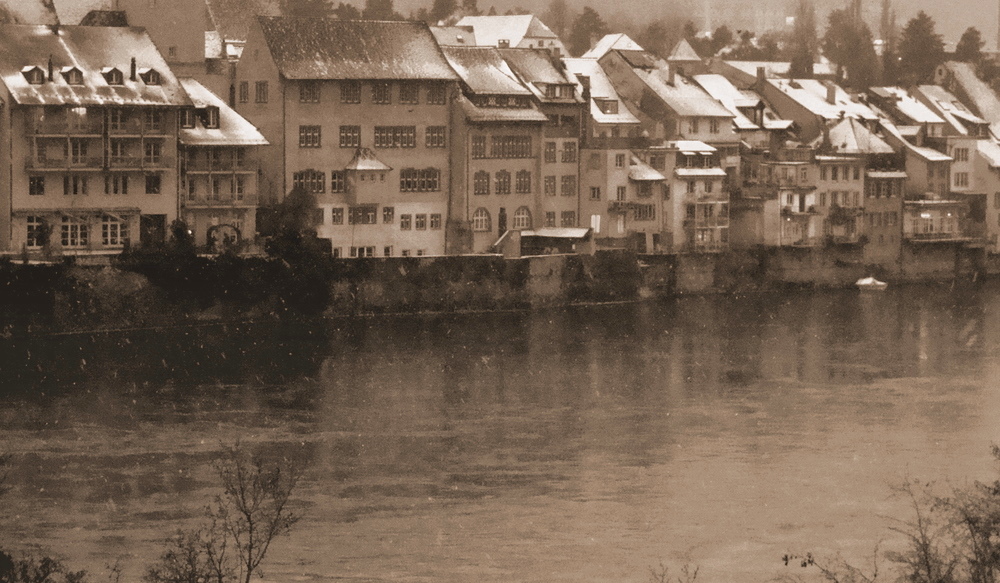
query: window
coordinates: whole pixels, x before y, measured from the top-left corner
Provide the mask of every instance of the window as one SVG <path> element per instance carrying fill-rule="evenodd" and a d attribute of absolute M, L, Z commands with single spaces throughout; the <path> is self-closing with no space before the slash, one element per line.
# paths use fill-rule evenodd
<path fill-rule="evenodd" d="M 70 139 L 68 157 L 72 164 L 85 164 L 88 151 L 88 142 L 81 139 Z"/>
<path fill-rule="evenodd" d="M 968 148 L 954 148 L 953 155 L 955 162 L 968 162 L 968 155 L 969 151 Z"/>
<path fill-rule="evenodd" d="M 446 104 L 446 89 L 444 84 L 438 83 L 431 86 L 428 90 L 427 104 L 442 105 Z"/>
<path fill-rule="evenodd" d="M 839 177 L 839 167 L 837 166 L 831 166 L 830 171 L 831 181 L 838 181 Z"/>
<path fill-rule="evenodd" d="M 383 251 L 383 256 L 388 257 L 392 256 L 392 246 L 384 246 Z"/>
<path fill-rule="evenodd" d="M 400 103 L 407 104 L 419 104 L 419 91 L 420 87 L 418 83 L 412 82 L 405 82 L 400 85 Z"/>
<path fill-rule="evenodd" d="M 387 104 L 391 103 L 391 84 L 387 82 L 373 82 L 372 87 L 372 103 L 379 104 Z"/>
<path fill-rule="evenodd" d="M 377 148 L 412 148 L 416 146 L 416 126 L 376 126 L 374 130 L 374 146 Z"/>
<path fill-rule="evenodd" d="M 548 141 L 545 143 L 544 158 L 545 163 L 555 163 L 556 161 L 557 144 L 553 141 Z"/>
<path fill-rule="evenodd" d="M 412 215 L 408 214 L 400 214 L 400 230 L 411 230 L 412 224 Z"/>
<path fill-rule="evenodd" d="M 47 224 L 44 218 L 39 216 L 27 216 L 26 246 L 30 248 L 42 247 L 44 240 L 43 233 L 47 228 Z"/>
<path fill-rule="evenodd" d="M 480 207 L 474 213 L 472 217 L 472 222 L 473 230 L 477 232 L 487 232 L 492 230 L 489 211 L 487 209 Z"/>
<path fill-rule="evenodd" d="M 162 143 L 158 141 L 152 142 L 144 142 L 144 162 L 147 164 L 160 164 L 162 152 Z"/>
<path fill-rule="evenodd" d="M 299 148 L 317 148 L 321 147 L 321 126 L 313 125 L 299 125 Z"/>
<path fill-rule="evenodd" d="M 545 176 L 544 179 L 544 191 L 545 195 L 550 196 L 556 196 L 557 192 L 556 185 L 556 176 Z"/>
<path fill-rule="evenodd" d="M 361 146 L 360 126 L 355 125 L 347 126 L 342 125 L 339 129 L 340 134 L 339 136 L 340 140 L 339 143 L 340 147 L 345 147 L 356 148 Z"/>
<path fill-rule="evenodd" d="M 572 163 L 577 161 L 577 144 L 572 141 L 567 141 L 563 143 L 563 149 L 561 159 L 562 162 L 567 163 Z"/>
<path fill-rule="evenodd" d="M 828 168 L 824 166 L 820 167 L 821 180 L 827 180 L 828 170 Z"/>
<path fill-rule="evenodd" d="M 511 193 L 511 173 L 505 170 L 496 172 L 495 179 L 495 193 L 498 195 L 506 195 Z"/>
<path fill-rule="evenodd" d="M 715 118 L 711 118 L 709 121 L 709 132 L 712 134 L 718 134 L 720 131 L 720 125 L 719 120 Z"/>
<path fill-rule="evenodd" d="M 473 179 L 474 195 L 486 195 L 490 194 L 490 176 L 488 172 L 480 170 L 476 172 Z"/>
<path fill-rule="evenodd" d="M 268 81 L 255 81 L 255 103 L 268 103 Z"/>
<path fill-rule="evenodd" d="M 68 69 L 64 69 L 62 73 L 65 80 L 68 84 L 73 85 L 83 85 L 83 74 L 77 67 L 72 67 Z"/>
<path fill-rule="evenodd" d="M 162 112 L 158 110 L 146 110 L 143 120 L 143 129 L 146 131 L 160 131 L 162 128 Z"/>
<path fill-rule="evenodd" d="M 325 221 L 325 209 L 321 207 L 314 209 L 313 225 L 323 225 Z"/>
<path fill-rule="evenodd" d="M 564 175 L 561 179 L 561 196 L 577 196 L 577 183 L 575 175 Z"/>
<path fill-rule="evenodd" d="M 331 224 L 336 225 L 342 225 L 344 221 L 344 209 L 341 207 L 332 207 L 331 210 Z"/>
<path fill-rule="evenodd" d="M 614 100 L 601 99 L 596 101 L 598 106 L 602 113 L 607 114 L 613 115 L 619 113 L 619 105 L 618 101 Z"/>
<path fill-rule="evenodd" d="M 625 201 L 627 196 L 627 186 L 618 186 L 616 190 L 616 201 Z"/>
<path fill-rule="evenodd" d="M 210 106 L 205 109 L 205 113 L 203 119 L 204 126 L 208 129 L 218 129 L 220 125 L 220 112 L 218 107 Z"/>
<path fill-rule="evenodd" d="M 655 219 L 655 205 L 651 204 L 641 204 L 634 207 L 634 220 L 639 221 L 649 221 Z"/>
<path fill-rule="evenodd" d="M 956 172 L 955 175 L 955 187 L 968 187 L 968 172 Z"/>
<path fill-rule="evenodd" d="M 335 171 L 331 171 L 331 178 L 330 193 L 337 193 L 344 192 L 346 187 L 346 177 L 344 171 L 333 170 Z"/>
<path fill-rule="evenodd" d="M 486 158 L 486 137 L 484 136 L 477 135 L 472 137 L 471 156 L 475 159 L 481 159 Z"/>
<path fill-rule="evenodd" d="M 590 200 L 601 200 L 601 187 L 590 187 Z"/>
<path fill-rule="evenodd" d="M 84 195 L 88 194 L 88 181 L 86 176 L 74 175 L 64 176 L 64 195 Z"/>
<path fill-rule="evenodd" d="M 139 75 L 143 82 L 148 85 L 152 85 L 156 86 L 161 84 L 161 78 L 160 73 L 153 69 L 140 70 Z"/>
<path fill-rule="evenodd" d="M 182 108 L 179 113 L 179 124 L 181 128 L 191 128 L 195 127 L 195 110 L 192 108 Z"/>
<path fill-rule="evenodd" d="M 415 230 L 426 230 L 427 226 L 427 214 L 415 214 L 414 226 Z"/>
<path fill-rule="evenodd" d="M 377 224 L 377 205 L 373 204 L 364 204 L 350 207 L 348 218 L 349 224 Z"/>
<path fill-rule="evenodd" d="M 34 85 L 39 85 L 44 84 L 45 80 L 45 73 L 38 67 L 34 67 L 29 70 L 24 72 L 23 74 L 28 83 Z"/>
<path fill-rule="evenodd" d="M 350 249 L 350 257 L 354 258 L 375 257 L 375 246 L 353 247 L 353 245 Z"/>
<path fill-rule="evenodd" d="M 158 174 L 147 174 L 145 177 L 145 192 L 148 194 L 161 194 L 161 176 Z"/>
<path fill-rule="evenodd" d="M 699 120 L 696 118 L 691 118 L 688 123 L 688 132 L 694 134 L 699 133 Z"/>
<path fill-rule="evenodd" d="M 994 208 L 996 209 L 1000 209 L 1000 192 L 996 192 L 994 195 Z"/>
<path fill-rule="evenodd" d="M 105 175 L 105 194 L 110 195 L 128 195 L 128 176 L 121 174 Z"/>
<path fill-rule="evenodd" d="M 325 192 L 325 176 L 323 172 L 312 170 L 304 170 L 293 174 L 293 187 L 302 189 L 309 193 L 317 194 Z"/>
<path fill-rule="evenodd" d="M 123 85 L 123 81 L 124 81 L 122 72 L 116 68 L 112 68 L 101 71 L 108 85 L 112 85 L 117 86 Z"/>
<path fill-rule="evenodd" d="M 696 181 L 690 179 L 687 183 L 687 193 L 695 193 L 697 189 L 696 186 Z"/>
<path fill-rule="evenodd" d="M 246 189 L 245 181 L 245 177 L 241 175 L 235 176 L 235 181 L 233 186 L 235 191 L 236 199 L 240 201 L 244 200 Z"/>
<path fill-rule="evenodd" d="M 239 84 L 239 103 L 247 103 L 249 100 L 249 81 L 241 81 Z"/>
<path fill-rule="evenodd" d="M 713 188 L 714 182 L 710 180 L 706 180 L 704 184 L 704 192 L 709 193 L 713 192 Z"/>
<path fill-rule="evenodd" d="M 382 218 L 384 224 L 390 224 L 394 222 L 394 207 L 387 206 L 383 207 Z"/>
<path fill-rule="evenodd" d="M 89 225 L 81 219 L 77 217 L 64 216 L 62 219 L 61 232 L 61 243 L 63 247 L 86 247 L 89 243 Z"/>
<path fill-rule="evenodd" d="M 128 240 L 128 228 L 126 222 L 117 217 L 106 215 L 102 218 L 102 244 L 105 246 L 123 246 Z"/>
<path fill-rule="evenodd" d="M 492 136 L 490 158 L 511 159 L 530 158 L 532 155 L 532 140 L 531 136 Z"/>
<path fill-rule="evenodd" d="M 854 180 L 860 180 L 860 166 L 856 166 L 854 167 L 853 176 Z"/>
<path fill-rule="evenodd" d="M 625 166 L 626 157 L 625 154 L 615 154 L 615 167 L 620 168 L 624 168 Z"/>
<path fill-rule="evenodd" d="M 29 176 L 29 195 L 45 195 L 45 176 Z"/>
<path fill-rule="evenodd" d="M 425 131 L 425 146 L 429 148 L 441 148 L 446 147 L 446 126 L 428 126 Z"/>
<path fill-rule="evenodd" d="M 442 215 L 437 213 L 429 215 L 430 223 L 430 229 L 435 230 L 440 230 L 442 226 Z"/>
<path fill-rule="evenodd" d="M 340 97 L 341 103 L 357 104 L 361 102 L 361 86 L 360 82 L 354 81 L 345 81 L 340 83 Z"/>
<path fill-rule="evenodd" d="M 320 103 L 321 88 L 320 83 L 316 81 L 301 81 L 299 85 L 299 99 L 300 103 Z"/>
<path fill-rule="evenodd" d="M 120 131 L 125 129 L 128 117 L 126 111 L 118 108 L 109 110 L 109 129 L 115 131 Z"/>
<path fill-rule="evenodd" d="M 556 212 L 552 211 L 545 211 L 545 227 L 556 227 Z"/>
<path fill-rule="evenodd" d="M 515 192 L 519 194 L 527 194 L 531 193 L 531 172 L 527 170 L 521 170 L 516 173 L 515 186 Z"/>
<path fill-rule="evenodd" d="M 513 229 L 530 229 L 532 224 L 530 210 L 526 207 L 522 206 L 515 211 L 513 218 Z"/>
<path fill-rule="evenodd" d="M 807 182 L 808 178 L 808 172 L 807 168 L 802 167 L 804 168 L 800 168 L 800 174 L 799 179 L 801 183 Z"/>
<path fill-rule="evenodd" d="M 400 192 L 434 192 L 440 190 L 440 170 L 435 168 L 419 169 L 405 168 L 400 170 Z"/>
<path fill-rule="evenodd" d="M 575 211 L 561 211 L 561 227 L 573 227 L 577 226 L 576 215 Z"/>

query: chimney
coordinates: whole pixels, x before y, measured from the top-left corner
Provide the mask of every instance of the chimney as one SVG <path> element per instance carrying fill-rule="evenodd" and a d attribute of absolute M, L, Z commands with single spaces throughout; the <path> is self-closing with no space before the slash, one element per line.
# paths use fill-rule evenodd
<path fill-rule="evenodd" d="M 833 83 L 827 84 L 827 94 L 826 99 L 828 103 L 832 105 L 836 105 L 836 91 L 837 87 Z"/>
<path fill-rule="evenodd" d="M 675 69 L 674 65 L 668 65 L 667 68 L 668 77 L 667 81 L 672 87 L 675 83 Z"/>
<path fill-rule="evenodd" d="M 48 64 L 47 73 L 49 82 L 54 82 L 54 68 L 52 60 L 52 56 L 50 55 L 48 60 Z"/>
<path fill-rule="evenodd" d="M 132 57 L 130 64 L 130 80 L 134 82 L 137 80 L 137 66 L 135 57 Z"/>
<path fill-rule="evenodd" d="M 766 80 L 766 70 L 764 66 L 760 66 L 756 68 L 756 74 L 757 82 L 763 84 Z"/>

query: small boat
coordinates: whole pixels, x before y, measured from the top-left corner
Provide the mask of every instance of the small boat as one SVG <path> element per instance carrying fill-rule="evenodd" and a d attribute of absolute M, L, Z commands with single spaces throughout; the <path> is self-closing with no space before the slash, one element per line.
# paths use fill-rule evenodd
<path fill-rule="evenodd" d="M 856 281 L 855 285 L 862 291 L 883 291 L 887 288 L 888 284 L 878 280 L 873 277 L 865 277 Z"/>

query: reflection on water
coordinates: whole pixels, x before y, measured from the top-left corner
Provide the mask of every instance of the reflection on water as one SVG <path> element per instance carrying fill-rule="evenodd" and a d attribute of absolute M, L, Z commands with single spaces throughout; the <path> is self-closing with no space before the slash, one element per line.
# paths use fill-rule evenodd
<path fill-rule="evenodd" d="M 849 291 L 683 299 L 671 302 L 526 313 L 336 320 L 317 326 L 252 326 L 52 338 L 0 347 L 4 392 L 0 407 L 0 448 L 13 452 L 12 490 L 0 508 L 3 545 L 42 545 L 93 571 L 123 555 L 127 576 L 137 577 L 170 532 L 193 525 L 214 492 L 211 465 L 222 442 L 248 441 L 301 454 L 310 463 L 296 501 L 305 517 L 292 535 L 274 547 L 266 575 L 272 581 L 349 579 L 360 581 L 645 581 L 650 565 L 693 560 L 708 580 L 764 581 L 785 572 L 779 558 L 787 550 L 817 550 L 862 557 L 887 536 L 885 517 L 906 511 L 888 489 L 905 475 L 960 481 L 987 475 L 990 441 L 1000 441 L 997 349 L 1000 342 L 1000 288 L 986 286 L 971 290 L 911 286 L 868 296 Z"/>

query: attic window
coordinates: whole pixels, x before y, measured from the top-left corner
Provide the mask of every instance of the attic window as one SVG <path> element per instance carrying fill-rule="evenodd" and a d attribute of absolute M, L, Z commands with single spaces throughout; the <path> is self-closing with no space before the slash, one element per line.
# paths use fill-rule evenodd
<path fill-rule="evenodd" d="M 208 129 L 218 129 L 220 124 L 220 111 L 218 107 L 210 106 L 205 109 L 205 113 L 203 119 L 204 126 Z"/>
<path fill-rule="evenodd" d="M 122 72 L 116 68 L 106 68 L 102 70 L 102 74 L 109 86 L 110 85 L 123 85 L 124 78 Z"/>
<path fill-rule="evenodd" d="M 619 104 L 617 100 L 595 100 L 602 113 L 611 115 L 619 113 Z"/>
<path fill-rule="evenodd" d="M 194 128 L 195 124 L 195 113 L 194 109 L 190 108 L 185 108 L 180 110 L 180 127 L 185 128 Z"/>
<path fill-rule="evenodd" d="M 147 85 L 161 85 L 161 76 L 156 70 L 147 68 L 139 71 L 139 75 L 143 82 Z"/>
<path fill-rule="evenodd" d="M 83 74 L 77 67 L 67 67 L 62 70 L 61 73 L 68 84 L 73 85 L 83 85 Z"/>
<path fill-rule="evenodd" d="M 36 66 L 32 66 L 23 68 L 22 72 L 28 83 L 34 85 L 40 85 L 45 83 L 45 74 L 43 70 Z"/>

